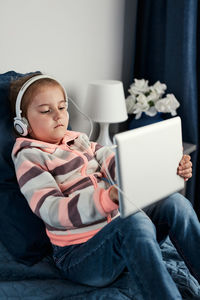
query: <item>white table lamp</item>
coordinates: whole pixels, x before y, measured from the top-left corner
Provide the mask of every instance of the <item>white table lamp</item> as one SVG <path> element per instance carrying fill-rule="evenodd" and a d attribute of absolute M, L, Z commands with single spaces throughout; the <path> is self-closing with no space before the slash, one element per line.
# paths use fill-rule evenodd
<path fill-rule="evenodd" d="M 98 122 L 100 125 L 100 133 L 97 142 L 102 145 L 112 145 L 109 135 L 109 123 L 117 123 L 125 121 L 128 118 L 126 109 L 124 92 L 123 85 L 121 81 L 107 80 L 99 80 L 90 83 L 88 87 L 85 104 L 86 105 L 85 110 L 86 114 L 95 122 Z"/>

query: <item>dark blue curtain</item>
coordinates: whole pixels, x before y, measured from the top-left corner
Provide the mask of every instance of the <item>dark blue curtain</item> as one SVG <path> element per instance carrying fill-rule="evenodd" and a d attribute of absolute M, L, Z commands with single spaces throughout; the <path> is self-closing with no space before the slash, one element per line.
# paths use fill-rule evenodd
<path fill-rule="evenodd" d="M 151 84 L 158 80 L 167 84 L 167 92 L 174 94 L 181 104 L 177 114 L 182 118 L 183 138 L 185 142 L 196 144 L 199 147 L 199 111 L 198 94 L 200 65 L 199 64 L 199 23 L 198 19 L 199 15 L 199 0 L 139 0 L 137 4 L 136 23 L 136 32 L 133 73 L 130 82 L 135 78 L 142 79 L 140 78 L 148 79 Z M 190 156 L 192 156 L 193 166 L 193 178 L 187 183 L 187 197 L 192 202 L 197 213 L 200 212 L 200 179 L 199 152 L 198 150 Z"/>

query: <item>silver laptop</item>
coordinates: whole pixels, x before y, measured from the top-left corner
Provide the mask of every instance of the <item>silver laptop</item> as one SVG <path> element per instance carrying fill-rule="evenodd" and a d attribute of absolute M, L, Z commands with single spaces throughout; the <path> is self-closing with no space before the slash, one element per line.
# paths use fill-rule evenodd
<path fill-rule="evenodd" d="M 183 154 L 182 142 L 181 117 L 175 117 L 170 119 L 121 133 L 116 134 L 114 137 L 114 144 L 116 144 L 116 159 L 117 183 L 124 193 L 123 195 L 119 192 L 119 207 L 121 217 L 125 217 L 138 211 L 138 208 L 142 209 L 164 198 L 177 191 L 180 191 L 184 186 L 184 179 L 177 175 L 177 168 L 181 159 Z"/>

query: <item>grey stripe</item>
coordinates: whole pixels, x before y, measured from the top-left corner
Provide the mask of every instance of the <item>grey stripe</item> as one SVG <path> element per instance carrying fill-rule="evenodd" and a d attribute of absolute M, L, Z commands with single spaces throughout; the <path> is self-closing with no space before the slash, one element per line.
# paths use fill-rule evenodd
<path fill-rule="evenodd" d="M 108 168 L 110 174 L 112 179 L 115 179 L 115 157 L 113 157 L 110 162 Z"/>
<path fill-rule="evenodd" d="M 113 154 L 113 150 L 112 152 L 110 148 L 105 146 L 105 147 L 100 148 L 97 152 L 96 155 L 97 161 L 101 164 L 102 164 L 104 159 L 105 161 L 109 156 Z"/>
<path fill-rule="evenodd" d="M 43 203 L 46 199 L 48 196 L 52 196 L 53 195 L 55 197 L 63 197 L 63 195 L 59 190 L 55 189 L 54 189 L 50 191 L 41 197 L 36 206 L 35 211 L 34 211 L 37 216 L 41 217 L 40 212 L 39 210 Z"/>
<path fill-rule="evenodd" d="M 27 147 L 31 147 L 30 146 L 32 142 L 28 141 L 23 141 L 20 145 L 20 150 Z"/>
<path fill-rule="evenodd" d="M 59 184 L 63 184 L 69 180 L 70 181 L 75 180 L 79 178 L 81 181 L 82 176 L 80 172 L 82 170 L 78 169 L 77 169 L 70 172 L 66 173 L 62 175 L 58 175 L 54 177 L 57 183 Z M 97 162 L 95 161 L 97 160 L 92 159 L 89 163 L 88 161 L 87 169 L 86 173 L 89 175 L 90 174 L 94 174 L 92 173 L 97 172 L 99 171 L 99 167 Z"/>
<path fill-rule="evenodd" d="M 83 165 L 84 162 L 82 158 L 81 157 L 77 157 L 68 162 L 62 165 L 57 167 L 53 170 L 51 172 L 53 176 L 62 175 L 73 170 L 74 170 Z"/>
<path fill-rule="evenodd" d="M 59 229 L 56 227 L 51 226 L 48 224 L 44 222 L 45 223 L 45 227 L 50 231 L 59 231 L 66 232 L 67 231 L 66 228 L 59 228 Z"/>
<path fill-rule="evenodd" d="M 84 155 L 88 160 L 89 162 L 92 158 L 93 160 L 93 156 L 89 155 L 88 153 L 84 153 Z"/>
<path fill-rule="evenodd" d="M 66 174 L 60 175 L 53 177 L 59 185 L 62 184 L 63 184 L 69 180 L 69 181 L 72 180 L 77 179 L 78 176 L 80 176 L 80 174 L 79 170 L 74 170 L 70 172 L 69 172 Z"/>
<path fill-rule="evenodd" d="M 30 148 L 31 142 L 25 141 L 23 141 L 20 145 L 18 149 L 14 154 L 13 156 L 16 157 L 18 154 L 22 149 L 27 147 Z"/>
<path fill-rule="evenodd" d="M 42 174 L 45 171 L 41 169 L 38 169 L 40 168 L 33 166 L 35 167 L 33 167 L 26 172 L 26 173 L 21 176 L 19 180 L 19 184 L 20 188 L 30 180 L 37 176 Z"/>
<path fill-rule="evenodd" d="M 28 149 L 23 149 L 18 155 L 17 160 L 14 161 L 16 170 L 18 170 L 19 167 L 20 169 L 21 164 L 25 162 L 25 161 L 29 161 L 35 163 L 36 161 L 37 165 L 45 166 L 45 156 L 43 151 L 42 153 L 42 150 L 35 148 L 26 148 Z"/>
<path fill-rule="evenodd" d="M 98 144 L 97 144 L 95 148 L 95 152 L 102 148 L 104 146 L 102 146 Z"/>
<path fill-rule="evenodd" d="M 83 179 L 73 185 L 67 189 L 63 191 L 63 193 L 66 197 L 66 195 L 75 191 L 81 186 L 81 188 L 87 187 L 88 186 L 92 184 L 93 186 L 93 183 L 92 183 L 90 178 L 87 177 Z"/>
<path fill-rule="evenodd" d="M 62 195 L 61 197 L 53 195 L 49 195 L 40 207 L 40 214 L 43 221 L 51 226 L 61 229 L 65 228 L 66 227 L 61 224 L 60 225 L 59 214 L 59 209 L 60 201 L 63 199 Z"/>
<path fill-rule="evenodd" d="M 51 226 L 50 225 L 45 223 L 46 228 L 51 231 L 54 231 L 54 233 L 61 231 L 63 232 L 68 231 L 66 228 L 61 229 Z M 103 218 L 103 220 L 101 215 L 101 219 L 93 222 L 89 224 L 89 226 L 99 225 L 107 220 L 107 218 Z M 83 224 L 78 227 L 79 228 L 83 228 L 87 227 L 88 228 L 88 224 Z M 70 229 L 70 234 L 72 234 L 72 231 L 75 229 L 72 229 L 74 228 Z M 96 230 L 94 229 L 96 228 L 85 231 L 86 232 L 90 231 L 91 230 Z M 100 227 L 98 226 L 96 229 L 97 229 Z M 83 232 L 82 230 L 81 233 Z"/>
<path fill-rule="evenodd" d="M 56 227 L 54 231 L 54 229 L 55 228 L 51 227 L 52 228 L 51 232 L 54 234 L 62 236 L 70 235 L 74 235 L 78 234 L 85 233 L 102 228 L 106 225 L 107 225 L 107 219 L 103 219 L 105 220 L 100 220 L 95 224 L 92 225 L 90 224 L 85 225 L 84 227 L 82 226 L 78 228 L 70 228 L 70 230 L 60 230 L 57 228 Z"/>
<path fill-rule="evenodd" d="M 70 156 L 71 152 L 67 150 L 59 149 L 61 148 L 55 148 L 57 149 L 53 152 L 54 153 L 49 155 L 48 153 L 48 159 L 53 160 L 55 159 L 55 157 L 66 161 L 69 156 Z"/>
<path fill-rule="evenodd" d="M 59 189 L 54 179 L 51 175 L 51 174 L 47 172 L 43 172 L 43 173 L 27 182 L 21 189 L 22 192 L 27 200 L 28 200 L 29 204 L 34 194 L 36 189 L 38 190 L 42 190 L 44 187 L 45 184 L 45 188 L 54 189 Z"/>
<path fill-rule="evenodd" d="M 81 223 L 84 224 L 89 224 L 101 219 L 105 218 L 105 214 L 100 213 L 94 201 L 93 195 L 94 193 L 94 188 L 95 187 L 91 186 L 84 189 L 80 192 L 79 202 L 78 200 L 77 208 L 79 212 L 81 219 Z M 106 185 L 104 181 L 100 181 L 98 185 L 99 188 L 105 188 Z"/>
<path fill-rule="evenodd" d="M 80 194 L 77 194 L 76 196 L 72 198 L 68 205 L 68 212 L 69 218 L 71 222 L 74 227 L 81 227 L 79 226 L 83 225 L 81 221 L 80 215 L 77 208 L 77 204 L 79 199 Z"/>

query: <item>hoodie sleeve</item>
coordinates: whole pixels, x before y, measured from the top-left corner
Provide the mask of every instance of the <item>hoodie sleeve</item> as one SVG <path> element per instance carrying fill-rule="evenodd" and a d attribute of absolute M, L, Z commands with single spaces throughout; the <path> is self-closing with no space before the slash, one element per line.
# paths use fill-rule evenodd
<path fill-rule="evenodd" d="M 64 195 L 56 181 L 45 165 L 45 153 L 39 149 L 23 149 L 13 156 L 17 179 L 22 193 L 27 200 L 32 211 L 51 227 L 59 229 L 71 229 L 79 227 L 87 226 L 100 220 L 105 219 L 107 215 L 118 208 L 116 204 L 112 202 L 109 196 L 109 191 L 99 187 L 95 190 L 93 185 L 73 193 L 68 196 Z"/>
<path fill-rule="evenodd" d="M 92 155 L 94 155 L 101 168 L 100 170 L 104 177 L 108 179 L 107 173 L 107 169 L 109 173 L 110 173 L 111 177 L 114 181 L 116 180 L 115 163 L 115 152 L 111 150 L 111 147 L 107 146 L 102 146 L 99 144 L 95 142 L 90 142 L 88 136 L 85 134 L 81 134 L 78 141 L 76 141 L 81 149 L 89 153 L 91 152 Z"/>
<path fill-rule="evenodd" d="M 115 154 L 111 149 L 111 147 L 107 146 L 102 146 L 97 143 L 92 142 L 91 145 L 92 149 L 94 149 L 95 156 L 97 160 L 101 166 L 101 172 L 103 175 L 103 176 L 107 178 L 108 177 L 107 173 L 107 169 L 113 181 L 116 181 L 115 162 Z"/>

